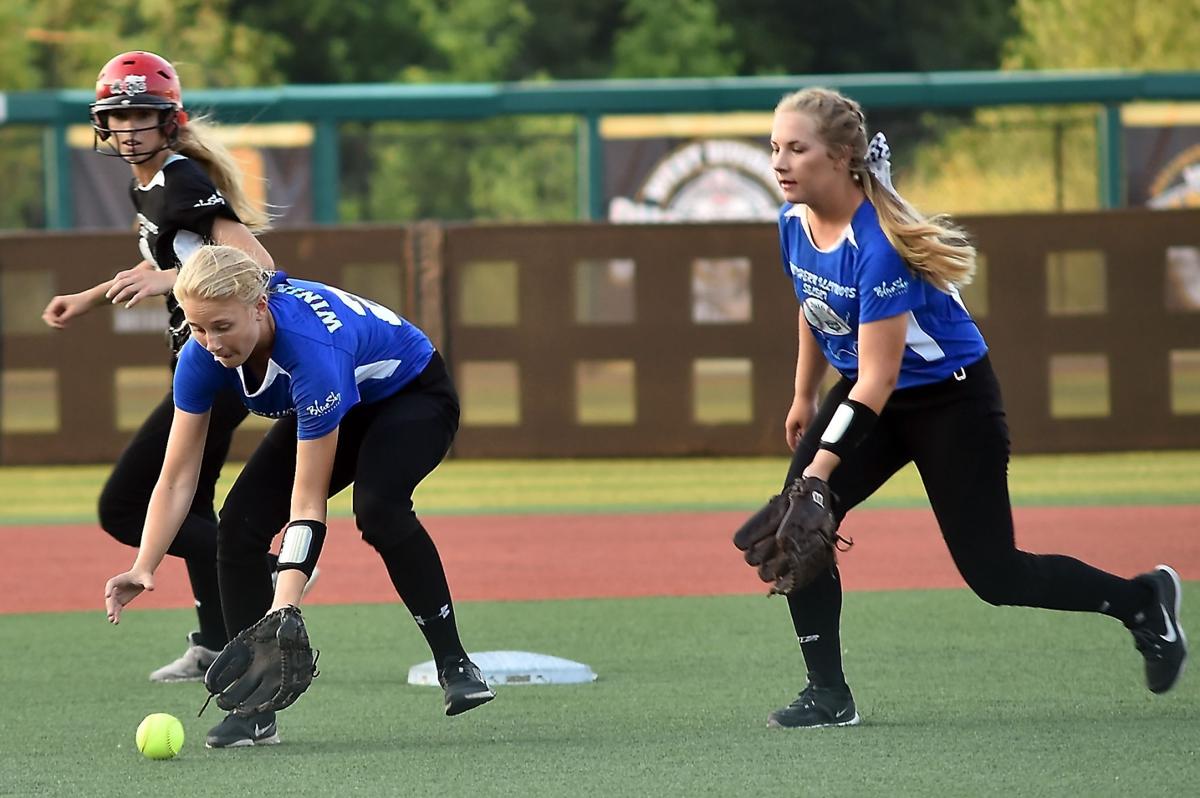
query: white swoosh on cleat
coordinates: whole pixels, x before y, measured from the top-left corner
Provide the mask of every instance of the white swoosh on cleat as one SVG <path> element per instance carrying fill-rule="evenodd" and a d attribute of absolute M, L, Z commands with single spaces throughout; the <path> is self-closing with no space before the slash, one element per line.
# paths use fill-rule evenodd
<path fill-rule="evenodd" d="M 1164 641 L 1168 643 L 1173 643 L 1177 641 L 1178 637 L 1175 625 L 1174 625 L 1166 612 L 1165 608 L 1160 603 L 1160 609 L 1163 615 L 1167 633 L 1161 636 Z"/>

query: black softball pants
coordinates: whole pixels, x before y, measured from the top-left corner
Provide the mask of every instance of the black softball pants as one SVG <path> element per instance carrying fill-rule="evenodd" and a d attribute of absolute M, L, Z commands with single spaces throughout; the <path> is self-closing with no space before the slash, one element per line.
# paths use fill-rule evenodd
<path fill-rule="evenodd" d="M 450 593 L 437 549 L 413 511 L 412 495 L 416 487 L 444 458 L 458 428 L 459 403 L 452 381 L 438 353 L 418 377 L 386 400 L 354 406 L 341 421 L 329 492 L 331 497 L 353 483 L 353 512 L 363 539 L 377 550 L 401 599 L 420 624 L 437 657 L 462 652 L 450 611 Z M 259 620 L 269 608 L 274 594 L 264 556 L 274 537 L 288 524 L 297 448 L 295 416 L 277 421 L 248 461 L 221 509 L 217 548 L 217 563 L 227 631 L 232 636 Z"/>
<path fill-rule="evenodd" d="M 185 560 L 199 616 L 200 644 L 218 650 L 227 642 L 220 603 L 216 566 L 217 538 L 217 518 L 214 509 L 215 488 L 235 430 L 248 413 L 235 390 L 219 392 L 214 400 L 196 491 L 188 514 L 167 553 Z M 98 505 L 100 527 L 117 540 L 135 548 L 139 546 L 150 499 L 164 462 L 168 438 L 174 413 L 173 392 L 169 391 L 136 432 L 118 459 L 101 492 Z"/>
<path fill-rule="evenodd" d="M 994 605 L 1014 605 L 1073 611 L 1100 612 L 1127 622 L 1152 599 L 1146 587 L 1113 575 L 1066 556 L 1032 554 L 1016 548 L 1007 479 L 1009 440 L 999 385 L 987 356 L 942 382 L 894 391 L 868 438 L 845 457 L 829 479 L 837 500 L 834 508 L 839 519 L 871 495 L 905 464 L 915 462 L 948 550 L 965 582 L 982 600 Z M 817 685 L 843 685 L 840 650 L 841 583 L 836 567 L 809 586 L 788 596 L 789 608 L 811 678 Z M 785 485 L 801 474 L 816 453 L 821 432 L 854 383 L 844 378 L 829 392 L 795 452 Z"/>

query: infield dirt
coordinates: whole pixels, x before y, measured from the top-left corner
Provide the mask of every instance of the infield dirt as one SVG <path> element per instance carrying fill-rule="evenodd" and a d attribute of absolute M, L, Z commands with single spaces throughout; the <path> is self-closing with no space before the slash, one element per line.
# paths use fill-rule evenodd
<path fill-rule="evenodd" d="M 430 516 L 422 519 L 441 551 L 455 600 L 470 601 L 765 593 L 765 589 L 731 543 L 732 531 L 746 519 L 743 512 L 566 515 Z M 1162 562 L 1172 564 L 1184 579 L 1200 579 L 1200 505 L 1149 507 L 1021 508 L 1014 511 L 1019 547 L 1034 552 L 1068 554 L 1120 575 L 1134 575 Z M 115 542 L 94 525 L 0 527 L 0 613 L 92 610 L 102 613 L 104 580 L 130 566 L 135 551 Z M 929 510 L 863 510 L 849 516 L 841 531 L 856 540 L 853 549 L 841 556 L 843 581 L 848 591 L 963 587 Z M 322 557 L 320 580 L 306 604 L 396 602 L 397 598 L 373 549 L 361 541 L 351 519 L 334 519 Z M 169 557 L 157 574 L 156 590 L 139 598 L 133 608 L 186 607 L 193 602 L 182 562 Z"/>

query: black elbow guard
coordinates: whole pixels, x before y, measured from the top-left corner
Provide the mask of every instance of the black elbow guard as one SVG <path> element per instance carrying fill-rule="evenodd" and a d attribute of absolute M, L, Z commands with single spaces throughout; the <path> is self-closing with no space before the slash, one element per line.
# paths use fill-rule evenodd
<path fill-rule="evenodd" d="M 292 569 L 299 570 L 311 577 L 321 552 L 327 531 L 326 524 L 311 519 L 290 522 L 285 529 L 278 560 L 277 571 Z"/>
<path fill-rule="evenodd" d="M 831 420 L 821 435 L 820 448 L 825 449 L 842 458 L 861 443 L 870 433 L 878 419 L 878 415 L 867 405 L 851 399 L 847 399 L 840 403 Z"/>

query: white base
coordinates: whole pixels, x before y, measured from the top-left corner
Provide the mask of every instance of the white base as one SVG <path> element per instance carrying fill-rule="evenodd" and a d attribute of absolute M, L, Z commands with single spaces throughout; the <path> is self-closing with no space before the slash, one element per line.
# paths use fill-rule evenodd
<path fill-rule="evenodd" d="M 505 685 L 572 684 L 593 682 L 598 676 L 587 664 L 549 655 L 518 651 L 489 651 L 469 654 L 470 659 L 479 667 L 485 680 L 490 686 Z M 436 667 L 430 660 L 410 667 L 407 683 L 415 685 L 439 686 Z"/>

